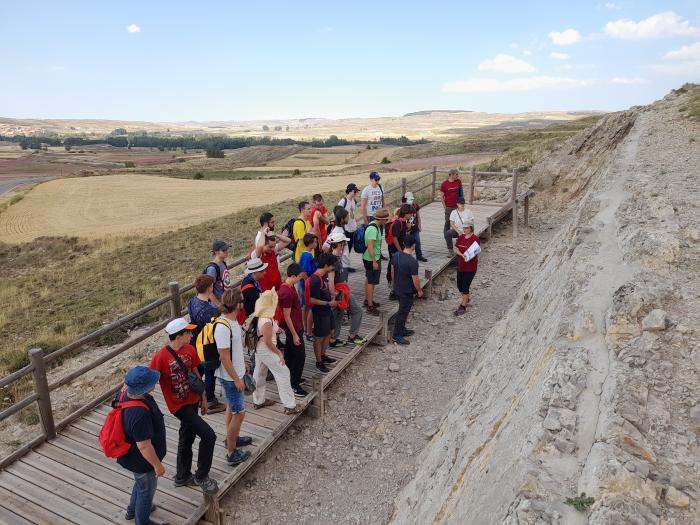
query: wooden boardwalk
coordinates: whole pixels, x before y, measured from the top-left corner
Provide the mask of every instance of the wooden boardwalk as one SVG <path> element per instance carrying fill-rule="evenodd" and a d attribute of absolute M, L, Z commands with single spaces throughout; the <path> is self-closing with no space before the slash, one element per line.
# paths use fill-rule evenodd
<path fill-rule="evenodd" d="M 39 445 L 0 472 L 0 524 L 14 525 L 19 524 L 49 525 L 68 524 L 125 524 L 124 511 L 128 503 L 133 479 L 130 473 L 102 454 L 97 437 L 110 406 L 104 403 L 70 424 L 53 439 Z M 254 437 L 253 445 L 246 448 L 253 454 L 249 460 L 235 468 L 227 466 L 223 444 L 225 435 L 224 412 L 204 417 L 218 434 L 211 476 L 218 481 L 223 494 L 242 477 L 299 416 L 285 416 L 281 404 L 254 411 L 249 395 L 246 400 L 247 411 L 241 434 Z M 163 521 L 173 524 L 209 523 L 202 520 L 205 514 L 213 521 L 217 521 L 218 500 L 205 500 L 200 491 L 190 487 L 175 488 L 171 482 L 174 474 L 179 422 L 168 413 L 160 391 L 156 390 L 155 396 L 166 415 L 168 453 L 163 462 L 166 468 L 166 476 L 160 480 L 155 499 L 157 510 L 151 517 L 157 523 Z M 423 232 L 421 236 L 424 255 L 429 261 L 420 265 L 422 279 L 426 270 L 434 277 L 447 267 L 451 260 L 442 234 L 444 214 L 440 203 L 432 203 L 422 209 Z M 389 301 L 384 266 L 381 284 L 377 287 L 376 300 L 381 303 L 382 317 L 363 315 L 361 335 L 380 344 L 389 336 L 384 325 L 397 309 L 396 303 Z M 477 235 L 486 232 L 490 225 L 506 215 L 510 210 L 492 205 L 469 205 L 475 216 Z M 323 389 L 332 382 L 363 348 L 350 347 L 330 349 L 328 354 L 338 360 L 332 371 L 323 378 Z M 359 254 L 353 254 L 353 264 L 359 271 L 350 274 L 350 284 L 354 294 L 362 303 L 364 291 L 364 275 Z M 307 343 L 307 356 L 304 374 L 310 392 L 315 372 L 315 361 L 311 345 Z M 303 402 L 308 406 L 313 404 L 315 413 L 322 412 L 322 390 L 316 389 Z M 267 391 L 269 396 L 279 402 L 275 382 L 270 382 Z M 346 321 L 341 337 L 347 336 L 348 323 Z M 424 287 L 430 283 L 423 279 Z"/>

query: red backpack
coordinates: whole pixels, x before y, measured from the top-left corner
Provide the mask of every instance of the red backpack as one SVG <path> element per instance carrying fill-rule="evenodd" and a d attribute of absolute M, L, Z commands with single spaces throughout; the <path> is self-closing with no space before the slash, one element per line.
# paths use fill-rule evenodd
<path fill-rule="evenodd" d="M 306 279 L 305 283 L 304 294 L 305 305 L 311 308 L 310 297 L 310 281 L 314 274 L 319 278 L 320 282 L 320 288 L 322 291 L 325 287 L 324 279 L 316 271 L 313 275 Z"/>
<path fill-rule="evenodd" d="M 243 325 L 248 316 L 244 308 L 240 308 L 237 314 L 237 320 L 240 326 L 244 326 Z M 249 284 L 241 285 L 240 290 L 242 296 L 243 292 L 251 288 L 255 288 L 253 284 L 247 283 Z"/>
<path fill-rule="evenodd" d="M 386 231 L 386 239 L 387 245 L 392 246 L 394 242 L 393 227 L 396 221 L 399 221 L 400 227 L 400 235 L 403 234 L 405 227 L 405 220 L 399 217 L 393 217 L 388 223 Z"/>
<path fill-rule="evenodd" d="M 129 452 L 131 445 L 126 439 L 123 426 L 123 409 L 131 407 L 143 407 L 150 411 L 149 406 L 143 401 L 136 400 L 124 401 L 118 400 L 107 416 L 99 434 L 99 442 L 106 457 L 113 458 L 118 458 L 123 456 Z"/>

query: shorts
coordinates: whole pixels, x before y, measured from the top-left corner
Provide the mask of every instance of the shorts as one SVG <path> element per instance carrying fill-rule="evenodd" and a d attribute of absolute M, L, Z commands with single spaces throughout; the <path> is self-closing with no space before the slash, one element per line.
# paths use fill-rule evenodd
<path fill-rule="evenodd" d="M 363 263 L 365 268 L 365 273 L 368 284 L 373 285 L 378 285 L 380 281 L 381 273 L 381 260 L 377 261 L 378 263 L 378 269 L 374 271 L 372 261 L 368 261 L 363 259 Z"/>
<path fill-rule="evenodd" d="M 223 389 L 225 398 L 228 406 L 232 414 L 236 414 L 245 412 L 245 396 L 244 391 L 239 391 L 237 390 L 233 381 L 226 380 L 222 378 L 218 378 Z"/>
<path fill-rule="evenodd" d="M 331 315 L 321 315 L 313 314 L 313 335 L 316 337 L 322 338 L 330 336 L 331 332 L 333 328 L 333 321 Z"/>
<path fill-rule="evenodd" d="M 457 272 L 457 286 L 460 292 L 465 295 L 470 293 L 470 286 L 474 277 L 476 272 Z"/>

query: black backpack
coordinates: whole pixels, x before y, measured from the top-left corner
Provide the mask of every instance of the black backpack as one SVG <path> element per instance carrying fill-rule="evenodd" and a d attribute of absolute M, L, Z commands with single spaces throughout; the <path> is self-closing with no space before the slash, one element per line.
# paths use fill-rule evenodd
<path fill-rule="evenodd" d="M 222 285 L 222 289 L 223 287 L 223 283 L 222 279 L 221 270 L 218 264 L 212 261 L 205 267 L 202 273 L 207 275 L 207 270 L 211 267 L 215 268 L 216 274 L 215 283 L 220 282 Z"/>
<path fill-rule="evenodd" d="M 286 247 L 293 252 L 296 252 L 297 245 L 297 241 L 293 237 L 293 231 L 295 223 L 302 220 L 298 217 L 295 217 L 288 220 L 283 230 L 283 235 L 286 230 L 287 236 L 292 240 Z"/>

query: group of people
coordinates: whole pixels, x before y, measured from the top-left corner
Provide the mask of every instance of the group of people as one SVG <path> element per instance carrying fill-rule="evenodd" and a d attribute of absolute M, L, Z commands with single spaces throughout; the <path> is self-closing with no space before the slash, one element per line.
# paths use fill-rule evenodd
<path fill-rule="evenodd" d="M 251 457 L 245 447 L 253 443 L 253 437 L 239 435 L 245 415 L 245 391 L 251 392 L 255 410 L 275 403 L 266 396 L 266 381 L 274 379 L 286 415 L 301 411 L 296 399 L 307 397 L 302 373 L 306 357 L 305 340 L 313 344 L 316 371 L 326 375 L 336 360 L 328 354 L 328 349 L 368 343 L 359 333 L 363 314 L 380 315 L 374 293 L 382 274 L 382 261 L 387 261 L 386 276 L 390 289 L 390 299 L 399 301 L 392 339 L 398 344 L 407 345 L 414 331 L 405 325 L 415 297 L 424 296 L 417 270 L 424 259 L 420 240 L 421 224 L 419 208 L 412 193 L 406 192 L 399 207 L 391 212 L 386 206 L 380 174 L 371 171 L 368 185 L 360 192 L 356 184 L 348 184 L 343 198 L 329 212 L 320 193 L 298 204 L 299 215 L 277 230 L 276 218 L 270 212 L 262 213 L 240 286 L 234 288 L 227 263 L 231 245 L 219 239 L 212 244 L 212 259 L 195 281 L 196 294 L 188 303 L 189 321 L 183 318 L 171 320 L 165 328 L 168 343 L 153 356 L 149 367 L 137 366 L 126 375 L 124 387 L 112 405 L 123 410 L 124 433 L 130 446 L 128 453 L 118 458 L 119 464 L 133 473 L 135 480 L 126 518 L 148 525 L 158 478 L 166 471 L 161 462 L 166 452 L 164 417 L 151 393 L 159 382 L 167 408 L 180 422 L 174 485 L 179 486 L 196 485 L 209 495 L 218 492 L 218 485 L 210 476 L 216 433 L 201 416 L 226 410 L 226 462 L 235 466 Z M 457 285 L 463 297 L 454 314 L 463 315 L 470 301 L 469 289 L 476 270 L 479 248 L 471 212 L 466 208 L 459 173 L 453 169 L 440 188 L 445 214 L 444 236 L 449 252 L 458 258 Z M 365 275 L 364 306 L 360 306 L 349 288 L 348 274 L 358 270 L 351 265 L 351 251 L 361 252 Z M 200 338 L 209 326 L 217 355 L 203 358 Z M 286 249 L 293 251 L 293 260 L 281 274 L 280 255 Z M 196 469 L 192 472 L 194 438 L 200 438 Z M 343 319 L 350 318 L 348 340 L 340 339 Z M 216 381 L 221 385 L 225 403 L 216 398 Z M 254 366 L 252 373 L 244 358 L 246 349 Z M 382 253 L 386 241 L 388 257 Z"/>

